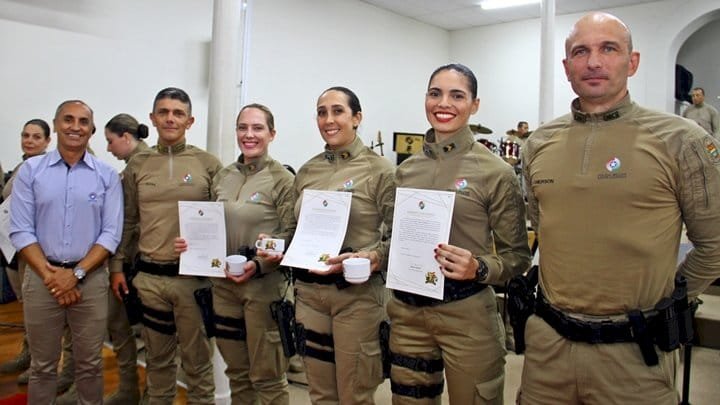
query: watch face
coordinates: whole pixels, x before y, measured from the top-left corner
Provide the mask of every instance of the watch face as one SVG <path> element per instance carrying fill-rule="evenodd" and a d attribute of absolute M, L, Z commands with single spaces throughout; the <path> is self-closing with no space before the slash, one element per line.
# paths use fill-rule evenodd
<path fill-rule="evenodd" d="M 76 278 L 80 280 L 84 278 L 86 274 L 86 273 L 83 269 L 79 268 L 75 268 L 73 272 Z"/>

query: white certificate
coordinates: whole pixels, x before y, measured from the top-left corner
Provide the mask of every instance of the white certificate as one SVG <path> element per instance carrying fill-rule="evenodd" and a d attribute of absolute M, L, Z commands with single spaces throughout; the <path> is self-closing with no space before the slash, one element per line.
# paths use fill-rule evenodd
<path fill-rule="evenodd" d="M 295 233 L 291 243 L 287 250 L 281 263 L 282 265 L 299 268 L 325 271 L 330 268 L 324 263 L 328 258 L 337 256 L 341 250 L 347 229 L 352 198 L 352 193 L 335 191 L 321 191 L 304 189 L 301 208 Z"/>
<path fill-rule="evenodd" d="M 447 243 L 449 239 L 455 196 L 454 192 L 403 188 L 397 188 L 388 266 L 387 288 L 394 289 L 443 300 L 444 286 L 444 277 L 435 258 L 434 250 L 439 243 Z"/>
<path fill-rule="evenodd" d="M 9 237 L 10 229 L 10 204 L 11 196 L 10 196 L 0 204 L 0 248 L 8 263 L 11 261 L 16 252 L 16 250 L 12 244 Z"/>
<path fill-rule="evenodd" d="M 226 277 L 224 272 L 226 252 L 226 232 L 223 202 L 178 201 L 180 235 L 187 242 L 188 250 L 180 254 L 179 274 L 197 276 Z"/>

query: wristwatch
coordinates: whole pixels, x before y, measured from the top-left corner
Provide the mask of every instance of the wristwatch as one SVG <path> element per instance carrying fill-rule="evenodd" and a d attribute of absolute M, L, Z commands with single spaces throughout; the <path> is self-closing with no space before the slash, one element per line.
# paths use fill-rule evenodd
<path fill-rule="evenodd" d="M 78 281 L 78 283 L 82 283 L 82 282 L 86 276 L 87 273 L 85 269 L 79 266 L 76 266 L 73 270 L 73 274 L 76 278 Z"/>
<path fill-rule="evenodd" d="M 476 273 L 475 281 L 481 283 L 485 281 L 487 279 L 489 271 L 487 264 L 478 256 L 475 257 L 479 264 Z"/>

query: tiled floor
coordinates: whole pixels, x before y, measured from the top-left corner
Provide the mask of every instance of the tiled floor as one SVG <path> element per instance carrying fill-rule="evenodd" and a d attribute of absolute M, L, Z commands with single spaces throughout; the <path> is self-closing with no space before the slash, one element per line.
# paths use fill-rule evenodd
<path fill-rule="evenodd" d="M 692 405 L 717 405 L 720 401 L 720 361 L 720 351 L 704 348 L 693 348 L 691 387 L 690 401 Z M 505 404 L 514 404 L 516 392 L 520 384 L 523 357 L 515 354 L 509 354 L 506 359 L 506 377 L 504 393 Z M 291 405 L 310 405 L 306 387 L 298 384 L 290 384 Z M 378 405 L 391 404 L 390 384 L 387 379 L 378 389 L 375 398 Z M 678 377 L 678 391 L 682 385 L 682 371 Z M 448 396 L 444 393 L 442 404 L 449 404 Z"/>

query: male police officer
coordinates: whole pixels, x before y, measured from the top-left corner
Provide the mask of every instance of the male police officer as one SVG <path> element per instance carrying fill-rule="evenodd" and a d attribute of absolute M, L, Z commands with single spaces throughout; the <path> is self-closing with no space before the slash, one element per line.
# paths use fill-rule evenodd
<path fill-rule="evenodd" d="M 690 119 L 696 122 L 710 134 L 720 139 L 720 115 L 714 107 L 706 103 L 705 102 L 705 93 L 703 88 L 697 87 L 691 91 L 692 101 L 693 104 L 683 111 L 683 117 Z"/>
<path fill-rule="evenodd" d="M 606 13 L 590 13 L 575 23 L 566 41 L 565 72 L 578 98 L 572 102 L 572 112 L 537 129 L 527 141 L 523 159 L 531 219 L 540 236 L 540 290 L 535 316 L 529 318 L 526 329 L 527 344 L 520 396 L 521 404 L 579 403 L 678 404 L 675 380 L 678 363 L 677 347 L 682 330 L 673 313 L 683 303 L 682 281 L 675 282 L 676 274 L 687 278 L 687 293 L 692 299 L 720 275 L 720 145 L 700 127 L 676 116 L 644 109 L 631 101 L 626 82 L 638 69 L 639 53 L 633 51 L 631 35 L 624 22 Z M 677 254 L 683 221 L 695 247 L 678 267 Z"/>
<path fill-rule="evenodd" d="M 107 314 L 108 275 L 104 262 L 120 243 L 123 199 L 119 177 L 113 168 L 87 153 L 88 142 L 94 131 L 93 112 L 83 101 L 73 100 L 60 103 L 53 122 L 58 141 L 57 150 L 27 160 L 16 177 L 12 194 L 10 239 L 33 271 L 26 274 L 24 285 L 24 314 L 31 354 L 31 374 L 29 382 L 29 403 L 38 404 L 55 403 L 57 367 L 60 356 L 61 338 L 66 325 L 70 326 L 75 357 L 75 373 L 80 403 L 102 403 L 103 393 L 102 359 L 101 352 Z"/>
<path fill-rule="evenodd" d="M 212 177 L 221 169 L 220 161 L 210 154 L 186 143 L 185 133 L 194 122 L 190 99 L 186 92 L 177 88 L 167 88 L 160 91 L 155 98 L 150 118 L 159 133 L 158 145 L 149 151 L 139 153 L 130 160 L 123 173 L 123 190 L 125 197 L 125 218 L 121 247 L 113 259 L 113 291 L 118 296 L 129 291 L 121 270 L 123 261 L 138 249 L 140 256 L 137 266 L 138 274 L 133 281 L 143 305 L 143 334 L 147 355 L 147 379 L 149 404 L 166 404 L 172 402 L 176 393 L 176 376 L 175 353 L 179 342 L 182 365 L 186 375 L 188 403 L 214 404 L 214 387 L 212 369 L 212 351 L 204 328 L 200 310 L 195 302 L 194 291 L 211 286 L 207 279 L 178 275 L 178 255 L 174 250 L 173 240 L 179 235 L 178 201 L 210 201 Z"/>

